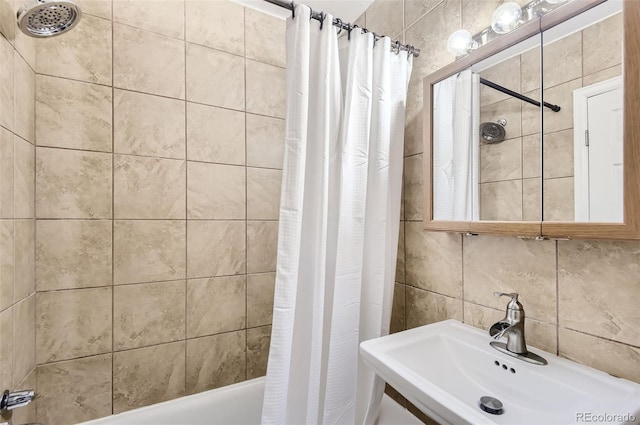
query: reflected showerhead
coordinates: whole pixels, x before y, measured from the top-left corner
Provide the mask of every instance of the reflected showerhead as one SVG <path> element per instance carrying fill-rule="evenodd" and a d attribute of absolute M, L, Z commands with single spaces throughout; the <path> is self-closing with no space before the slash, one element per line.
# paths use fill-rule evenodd
<path fill-rule="evenodd" d="M 80 21 L 82 14 L 78 6 L 73 2 L 69 0 L 28 0 L 19 10 L 17 14 L 18 26 L 22 32 L 32 37 L 49 37 L 61 34 L 71 29 Z"/>
<path fill-rule="evenodd" d="M 485 122 L 480 125 L 480 135 L 482 139 L 488 143 L 498 143 L 504 140 L 506 136 L 506 132 L 505 129 L 507 122 L 505 119 L 500 119 L 496 122 Z"/>

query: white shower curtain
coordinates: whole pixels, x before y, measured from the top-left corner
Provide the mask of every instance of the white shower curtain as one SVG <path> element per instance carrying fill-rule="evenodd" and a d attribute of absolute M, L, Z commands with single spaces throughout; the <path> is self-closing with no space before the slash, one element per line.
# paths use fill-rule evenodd
<path fill-rule="evenodd" d="M 355 29 L 348 38 L 339 36 L 328 15 L 322 29 L 317 21 L 309 19 L 310 9 L 299 4 L 287 27 L 287 111 L 285 153 L 280 214 L 276 284 L 272 332 L 262 418 L 262 424 L 349 424 L 374 423 L 385 384 L 359 360 L 359 342 L 388 333 L 393 292 L 399 225 L 403 152 L 404 112 L 412 59 L 406 52 L 391 53 L 389 37 L 374 42 L 374 35 Z"/>
<path fill-rule="evenodd" d="M 434 189 L 434 219 L 439 220 L 474 221 L 479 219 L 479 118 L 479 76 L 470 70 L 466 70 L 435 84 L 434 88 L 433 135 L 435 143 L 433 149 Z"/>

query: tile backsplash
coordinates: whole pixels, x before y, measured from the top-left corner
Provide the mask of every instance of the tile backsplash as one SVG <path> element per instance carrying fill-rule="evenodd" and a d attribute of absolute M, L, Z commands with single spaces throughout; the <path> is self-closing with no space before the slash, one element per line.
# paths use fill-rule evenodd
<path fill-rule="evenodd" d="M 76 423 L 264 375 L 269 343 L 274 280 L 279 197 L 284 137 L 285 22 L 229 1 L 179 0 L 79 0 L 84 15 L 78 27 L 58 37 L 37 40 L 26 38 L 15 28 L 14 0 L 0 0 L 0 163 L 1 229 L 0 252 L 0 358 L 2 387 L 37 386 L 38 406 L 24 422 L 41 422 L 50 425 Z"/>

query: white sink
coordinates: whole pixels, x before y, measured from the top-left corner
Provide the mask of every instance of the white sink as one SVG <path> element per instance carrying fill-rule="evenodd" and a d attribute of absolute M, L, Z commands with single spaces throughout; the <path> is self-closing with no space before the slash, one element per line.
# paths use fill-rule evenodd
<path fill-rule="evenodd" d="M 531 351 L 546 359 L 549 364 L 543 366 L 528 363 L 495 350 L 488 344 L 492 339 L 486 332 L 452 319 L 360 343 L 360 353 L 364 360 L 376 373 L 424 412 L 442 424 L 497 424 L 524 425 L 596 423 L 619 424 L 640 423 L 640 385 L 530 347 Z M 484 396 L 491 396 L 501 401 L 504 409 L 500 415 L 489 414 L 479 408 L 479 399 Z"/>

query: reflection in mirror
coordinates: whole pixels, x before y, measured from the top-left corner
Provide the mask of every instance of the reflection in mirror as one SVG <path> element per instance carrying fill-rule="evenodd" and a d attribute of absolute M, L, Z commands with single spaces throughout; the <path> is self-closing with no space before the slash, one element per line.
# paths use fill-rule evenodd
<path fill-rule="evenodd" d="M 433 208 L 434 220 L 472 221 L 536 221 L 541 219 L 540 149 L 540 36 L 535 36 L 474 65 L 470 68 L 435 84 L 433 90 Z"/>
<path fill-rule="evenodd" d="M 623 38 L 622 1 L 610 0 L 543 33 L 543 67 L 544 101 L 561 104 L 564 108 L 558 113 L 544 111 L 543 150 L 543 221 L 607 222 L 623 222 L 623 81 L 622 72 Z"/>

